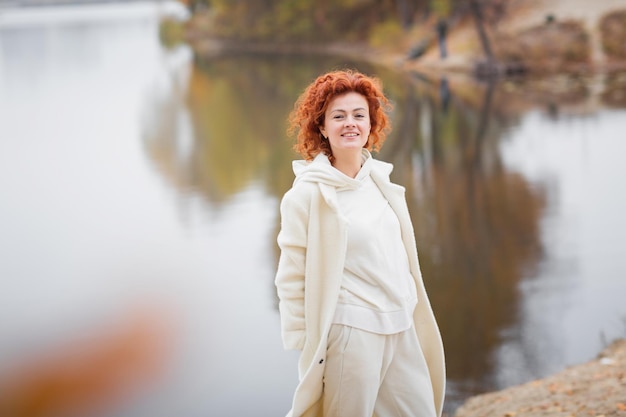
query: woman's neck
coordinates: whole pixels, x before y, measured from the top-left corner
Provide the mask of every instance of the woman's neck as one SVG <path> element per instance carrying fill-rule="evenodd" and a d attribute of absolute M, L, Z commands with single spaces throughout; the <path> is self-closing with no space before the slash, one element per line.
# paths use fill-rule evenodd
<path fill-rule="evenodd" d="M 357 153 L 345 154 L 338 155 L 334 154 L 334 160 L 332 164 L 335 168 L 351 178 L 355 178 L 361 168 L 362 164 L 362 153 L 361 152 Z"/>

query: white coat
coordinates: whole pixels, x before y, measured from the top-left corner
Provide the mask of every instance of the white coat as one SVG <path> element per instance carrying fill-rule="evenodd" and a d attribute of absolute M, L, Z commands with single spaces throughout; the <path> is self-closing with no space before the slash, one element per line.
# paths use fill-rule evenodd
<path fill-rule="evenodd" d="M 275 282 L 279 299 L 283 345 L 287 349 L 302 350 L 298 365 L 299 381 L 288 417 L 322 417 L 321 402 L 328 333 L 333 319 L 341 285 L 347 244 L 347 220 L 339 213 L 335 187 L 326 181 L 316 179 L 316 175 L 303 175 L 306 171 L 315 170 L 317 164 L 330 165 L 328 158 L 321 153 L 312 162 L 294 161 L 294 170 L 296 177 L 293 187 L 285 194 L 281 202 L 281 229 L 277 239 L 281 252 Z M 414 326 L 427 363 L 433 388 L 435 408 L 441 416 L 445 388 L 445 367 L 442 340 L 425 289 L 419 265 L 414 232 L 405 198 L 405 189 L 391 182 L 389 176 L 393 168 L 391 164 L 374 160 L 370 175 L 396 214 L 400 223 L 403 242 L 408 255 L 411 273 L 416 283 L 418 302 L 414 312 Z"/>

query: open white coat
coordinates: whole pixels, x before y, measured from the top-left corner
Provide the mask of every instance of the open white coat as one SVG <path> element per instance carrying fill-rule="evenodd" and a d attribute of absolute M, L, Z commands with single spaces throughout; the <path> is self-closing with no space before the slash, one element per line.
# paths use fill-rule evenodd
<path fill-rule="evenodd" d="M 277 238 L 281 253 L 275 281 L 279 298 L 283 344 L 286 349 L 297 349 L 302 351 L 299 361 L 299 381 L 288 417 L 322 417 L 321 402 L 328 333 L 333 319 L 340 289 L 347 244 L 347 221 L 338 210 L 335 186 L 309 179 L 299 181 L 297 177 L 293 186 L 284 196 L 281 203 L 281 230 Z M 419 265 L 414 233 L 405 197 L 405 189 L 391 182 L 389 178 L 393 165 L 380 161 L 373 161 L 371 177 L 387 200 L 400 221 L 403 243 L 408 254 L 411 272 L 416 284 L 418 301 L 414 314 L 414 326 L 427 363 L 431 379 L 437 413 L 441 415 L 445 390 L 445 367 L 442 340 L 425 289 Z M 320 154 L 310 164 L 300 160 L 293 163 L 296 176 L 313 164 L 330 164 L 326 155 Z"/>

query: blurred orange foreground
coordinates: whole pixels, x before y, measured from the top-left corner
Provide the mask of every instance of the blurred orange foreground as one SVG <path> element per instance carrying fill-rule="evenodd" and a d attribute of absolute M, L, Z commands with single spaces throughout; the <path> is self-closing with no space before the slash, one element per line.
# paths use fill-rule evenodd
<path fill-rule="evenodd" d="M 147 388 L 162 376 L 167 360 L 171 355 L 172 328 L 163 313 L 151 308 L 128 312 L 123 319 L 88 340 L 75 341 L 55 348 L 52 352 L 46 351 L 33 358 L 28 358 L 8 373 L 0 376 L 0 416 L 23 417 L 89 415 L 115 408 Z"/>

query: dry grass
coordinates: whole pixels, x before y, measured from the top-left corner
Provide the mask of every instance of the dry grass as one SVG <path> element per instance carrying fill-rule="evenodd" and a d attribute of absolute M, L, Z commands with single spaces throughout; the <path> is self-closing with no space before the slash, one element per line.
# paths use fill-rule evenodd
<path fill-rule="evenodd" d="M 604 16 L 599 23 L 599 28 L 602 41 L 602 45 L 604 52 L 609 59 L 620 60 L 626 59 L 626 10 L 621 10 L 610 13 Z"/>

